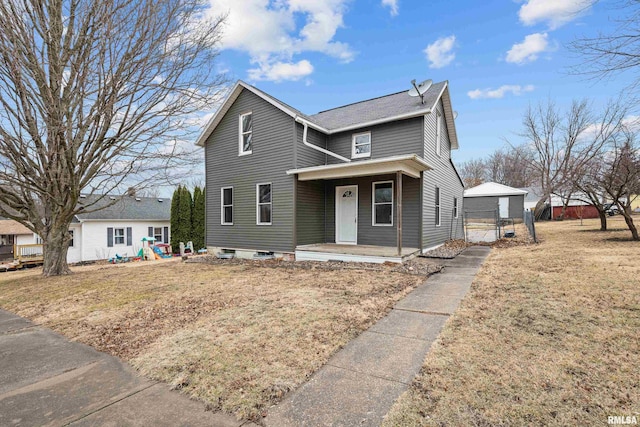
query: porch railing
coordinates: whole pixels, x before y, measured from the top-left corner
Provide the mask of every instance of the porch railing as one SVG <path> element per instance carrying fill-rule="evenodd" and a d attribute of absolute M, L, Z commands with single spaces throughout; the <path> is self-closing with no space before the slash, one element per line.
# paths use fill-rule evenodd
<path fill-rule="evenodd" d="M 15 244 L 14 247 L 14 259 L 23 262 L 30 262 L 43 261 L 44 258 L 43 253 L 43 244 L 29 244 L 19 245 Z"/>

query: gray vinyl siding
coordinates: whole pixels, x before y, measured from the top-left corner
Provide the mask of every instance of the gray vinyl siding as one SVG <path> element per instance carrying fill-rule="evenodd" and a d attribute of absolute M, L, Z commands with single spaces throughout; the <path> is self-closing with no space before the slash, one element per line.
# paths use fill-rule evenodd
<path fill-rule="evenodd" d="M 358 185 L 358 226 L 357 243 L 363 245 L 397 246 L 397 187 L 395 175 L 382 175 L 381 176 L 350 178 L 328 181 L 325 188 L 327 201 L 325 214 L 326 220 L 326 228 L 325 243 L 335 243 L 335 190 L 336 186 Z M 404 176 L 403 181 L 403 246 L 418 248 L 419 244 L 420 209 L 420 180 Z M 393 226 L 372 226 L 372 183 L 379 181 L 394 181 L 394 195 Z"/>
<path fill-rule="evenodd" d="M 303 126 L 296 122 L 296 148 L 295 146 L 296 157 L 295 168 L 302 168 L 322 165 L 326 164 L 326 159 L 327 155 L 307 146 L 303 145 Z M 308 128 L 307 141 L 316 146 L 326 149 L 327 143 L 327 136 L 313 129 Z"/>
<path fill-rule="evenodd" d="M 336 134 L 328 137 L 327 148 L 335 153 L 345 157 L 351 160 L 352 154 L 352 135 L 359 133 L 371 132 L 371 157 L 354 159 L 354 161 L 373 159 L 409 154 L 415 154 L 420 155 L 422 151 L 423 140 L 422 117 L 403 120 Z M 329 164 L 343 163 L 338 159 L 328 156 L 327 160 Z"/>
<path fill-rule="evenodd" d="M 499 207 L 499 200 L 501 196 L 486 196 L 487 197 L 469 197 L 465 198 L 465 214 L 469 218 L 473 219 L 486 218 L 494 218 Z M 513 195 L 511 196 L 502 196 L 503 197 L 509 197 L 509 217 L 516 219 L 522 219 L 524 212 L 524 195 Z"/>
<path fill-rule="evenodd" d="M 440 100 L 436 108 L 443 115 L 442 125 L 441 140 L 436 142 L 436 126 L 437 115 L 435 111 L 424 116 L 423 123 L 423 138 L 424 146 L 422 156 L 433 169 L 423 173 L 422 189 L 423 193 L 422 234 L 422 247 L 426 248 L 441 244 L 450 239 L 457 239 L 464 238 L 463 229 L 463 185 L 453 167 L 450 156 L 450 142 L 442 103 Z M 435 197 L 436 187 L 440 187 L 440 199 L 441 221 L 440 226 L 436 226 Z M 458 218 L 453 218 L 453 200 L 456 196 L 458 200 Z M 436 153 L 436 143 L 441 144 L 440 157 Z"/>
<path fill-rule="evenodd" d="M 297 219 L 296 223 L 297 229 L 297 244 L 301 245 L 319 243 L 325 243 L 325 181 L 297 181 Z"/>
<path fill-rule="evenodd" d="M 294 177 L 286 175 L 285 171 L 294 167 L 294 122 L 292 118 L 247 90 L 243 90 L 206 142 L 205 147 L 206 187 L 206 246 L 271 251 L 292 251 L 294 247 Z M 256 187 L 257 183 L 272 183 L 272 225 L 256 225 Z M 239 126 L 239 115 L 251 111 L 253 114 L 252 155 L 238 156 Z M 221 225 L 221 187 L 233 187 L 233 225 Z"/>

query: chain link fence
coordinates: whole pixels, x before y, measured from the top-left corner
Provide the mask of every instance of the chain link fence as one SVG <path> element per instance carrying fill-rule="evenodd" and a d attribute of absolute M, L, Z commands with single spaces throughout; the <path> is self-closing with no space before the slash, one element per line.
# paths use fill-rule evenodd
<path fill-rule="evenodd" d="M 498 208 L 491 210 L 465 210 L 464 215 L 464 220 L 465 240 L 468 242 L 475 243 L 486 242 L 488 243 L 493 242 L 500 238 L 500 221 Z"/>

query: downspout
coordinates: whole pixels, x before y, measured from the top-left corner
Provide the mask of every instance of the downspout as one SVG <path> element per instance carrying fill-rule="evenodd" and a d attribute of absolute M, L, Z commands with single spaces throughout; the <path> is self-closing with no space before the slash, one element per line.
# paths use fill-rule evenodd
<path fill-rule="evenodd" d="M 303 124 L 303 139 L 302 141 L 304 145 L 311 148 L 315 150 L 331 156 L 340 160 L 344 162 L 351 162 L 351 160 L 318 146 L 312 144 L 307 141 L 308 127 L 310 123 L 307 121 L 297 116 L 295 119 L 296 122 Z"/>

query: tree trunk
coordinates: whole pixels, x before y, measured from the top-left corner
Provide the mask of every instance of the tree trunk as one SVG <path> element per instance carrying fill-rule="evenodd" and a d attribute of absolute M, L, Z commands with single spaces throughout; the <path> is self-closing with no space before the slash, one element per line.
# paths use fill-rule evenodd
<path fill-rule="evenodd" d="M 67 263 L 67 255 L 70 238 L 68 228 L 68 224 L 63 224 L 51 228 L 48 233 L 43 233 L 46 235 L 42 236 L 43 242 L 44 259 L 43 272 L 43 276 L 47 277 L 52 276 L 71 274 L 70 270 Z"/>
<path fill-rule="evenodd" d="M 631 211 L 630 207 L 624 207 L 621 211 L 621 212 L 625 219 L 625 221 L 632 235 L 632 239 L 636 241 L 640 241 L 640 235 L 639 237 L 638 231 L 633 221 L 633 219 L 631 215 Z M 619 208 L 621 207 L 620 205 Z"/>
<path fill-rule="evenodd" d="M 597 208 L 600 221 L 600 231 L 607 231 L 607 215 L 605 211 L 603 209 Z"/>

